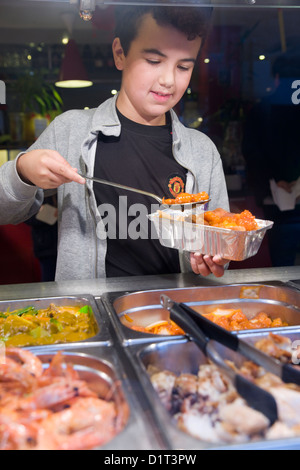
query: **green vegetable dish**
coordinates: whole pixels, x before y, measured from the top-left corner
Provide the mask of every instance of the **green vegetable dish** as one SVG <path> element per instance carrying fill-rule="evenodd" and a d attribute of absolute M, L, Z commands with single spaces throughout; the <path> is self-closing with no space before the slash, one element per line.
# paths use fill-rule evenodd
<path fill-rule="evenodd" d="M 98 331 L 98 327 L 94 317 L 93 311 L 90 305 L 78 306 L 59 306 L 51 304 L 47 309 L 37 309 L 33 306 L 27 306 L 24 308 L 12 311 L 0 312 L 0 341 L 4 342 L 6 346 L 15 346 L 19 347 L 62 343 L 82 341 L 96 335 Z"/>

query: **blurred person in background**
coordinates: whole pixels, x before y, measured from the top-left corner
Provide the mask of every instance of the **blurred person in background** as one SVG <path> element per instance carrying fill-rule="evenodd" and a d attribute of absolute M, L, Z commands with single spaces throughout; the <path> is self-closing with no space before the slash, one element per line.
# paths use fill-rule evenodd
<path fill-rule="evenodd" d="M 247 179 L 248 185 L 255 195 L 257 205 L 263 208 L 265 219 L 274 221 L 274 226 L 268 233 L 270 255 L 273 266 L 290 266 L 295 264 L 297 254 L 300 248 L 300 107 L 293 98 L 295 91 L 295 81 L 300 80 L 300 55 L 284 54 L 275 59 L 272 70 L 275 86 L 274 92 L 263 99 L 253 107 L 246 118 L 243 136 L 242 150 L 247 166 Z"/>

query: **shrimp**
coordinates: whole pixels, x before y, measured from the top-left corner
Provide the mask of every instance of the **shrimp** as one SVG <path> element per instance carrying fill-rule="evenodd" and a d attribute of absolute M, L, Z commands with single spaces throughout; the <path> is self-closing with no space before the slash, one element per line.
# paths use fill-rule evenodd
<path fill-rule="evenodd" d="M 75 401 L 73 405 L 69 408 L 53 414 L 42 423 L 38 437 L 37 448 L 41 450 L 55 449 L 60 450 L 73 450 L 90 449 L 102 445 L 112 438 L 116 433 L 116 428 L 115 424 L 116 416 L 116 411 L 114 403 L 97 398 L 90 397 L 88 398 L 80 398 Z"/>
<path fill-rule="evenodd" d="M 36 381 L 35 377 L 29 372 L 25 369 L 19 364 L 13 360 L 6 358 L 5 363 L 0 365 L 0 380 L 3 386 L 8 386 L 12 385 L 15 387 L 18 382 L 18 388 L 29 390 L 33 387 Z"/>
<path fill-rule="evenodd" d="M 20 351 L 16 348 L 12 348 L 7 350 L 10 357 L 6 357 L 6 363 L 0 365 L 0 450 L 17 449 L 23 450 L 74 449 L 84 449 L 97 447 L 102 445 L 114 437 L 124 424 L 117 412 L 118 406 L 113 399 L 114 390 L 110 390 L 112 401 L 98 398 L 98 394 L 89 387 L 89 383 L 81 379 L 79 373 L 73 368 L 72 364 L 63 362 L 61 353 L 57 354 L 48 368 L 44 370 L 42 363 L 35 361 L 27 351 Z"/>
<path fill-rule="evenodd" d="M 36 441 L 37 429 L 33 424 L 29 422 L 25 423 L 20 421 L 18 413 L 6 410 L 4 411 L 2 408 L 0 418 L 0 450 L 25 450 L 32 449 L 32 447 L 36 445 Z"/>
<path fill-rule="evenodd" d="M 67 377 L 71 379 L 78 379 L 79 377 L 78 373 L 77 372 L 73 367 L 71 364 L 65 363 L 62 352 L 60 350 L 54 357 L 51 362 L 50 366 L 45 371 L 43 375 L 43 377 Z"/>
<path fill-rule="evenodd" d="M 23 410 L 33 410 L 45 408 L 49 409 L 69 401 L 73 398 L 80 396 L 87 397 L 97 397 L 97 394 L 92 391 L 86 384 L 85 382 L 79 380 L 73 381 L 60 380 L 34 391 L 34 393 L 19 401 L 18 407 Z"/>
<path fill-rule="evenodd" d="M 21 348 L 14 347 L 10 347 L 6 349 L 6 356 L 15 357 L 20 361 L 22 365 L 21 367 L 32 375 L 36 377 L 40 377 L 43 373 L 43 367 L 42 363 L 38 357 L 29 351 Z"/>
<path fill-rule="evenodd" d="M 2 386 L 10 388 L 12 385 L 18 390 L 24 389 L 27 391 L 33 389 L 36 385 L 36 379 L 42 375 L 43 371 L 43 367 L 41 361 L 34 355 L 28 351 L 18 348 L 11 347 L 6 349 L 5 363 L 0 364 L 0 381 L 2 382 Z"/>

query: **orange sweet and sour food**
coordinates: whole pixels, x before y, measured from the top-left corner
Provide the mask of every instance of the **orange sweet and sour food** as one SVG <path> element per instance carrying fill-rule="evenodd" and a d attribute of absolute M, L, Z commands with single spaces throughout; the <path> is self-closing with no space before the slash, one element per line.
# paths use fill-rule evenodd
<path fill-rule="evenodd" d="M 183 335 L 184 331 L 176 324 L 171 320 L 169 321 L 171 322 L 163 321 L 158 323 L 152 326 L 147 327 L 143 327 L 135 325 L 130 328 L 134 330 L 145 333 L 160 335 Z"/>
<path fill-rule="evenodd" d="M 188 203 L 193 203 L 198 202 L 205 201 L 209 199 L 209 195 L 204 191 L 196 194 L 183 193 L 179 193 L 176 197 L 175 199 L 169 199 L 163 198 L 162 203 L 163 204 L 172 205 Z"/>
<path fill-rule="evenodd" d="M 267 314 L 263 312 L 257 313 L 253 318 L 249 319 L 247 317 L 242 311 L 241 309 L 233 309 L 225 310 L 224 308 L 224 315 L 222 315 L 222 311 L 219 309 L 217 313 L 212 312 L 208 314 L 204 314 L 203 316 L 220 326 L 229 331 L 246 330 L 252 329 L 269 328 L 282 327 L 289 326 L 280 317 L 273 319 Z"/>
<path fill-rule="evenodd" d="M 240 213 L 233 213 L 225 211 L 224 209 L 219 208 L 211 211 L 206 211 L 204 214 L 204 224 L 216 227 L 231 229 L 231 230 L 246 231 L 256 230 L 259 228 L 254 216 L 249 210 L 245 210 Z"/>

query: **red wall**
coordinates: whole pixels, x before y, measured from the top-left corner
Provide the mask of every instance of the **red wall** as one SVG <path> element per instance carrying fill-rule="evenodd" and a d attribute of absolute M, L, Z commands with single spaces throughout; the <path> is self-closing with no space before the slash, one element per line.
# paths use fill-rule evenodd
<path fill-rule="evenodd" d="M 21 283 L 40 282 L 40 270 L 39 263 L 35 257 L 33 252 L 33 248 L 31 236 L 31 228 L 25 224 L 20 224 L 16 226 L 12 225 L 0 226 L 0 261 L 1 265 L 0 274 L 0 285 L 9 284 Z"/>

